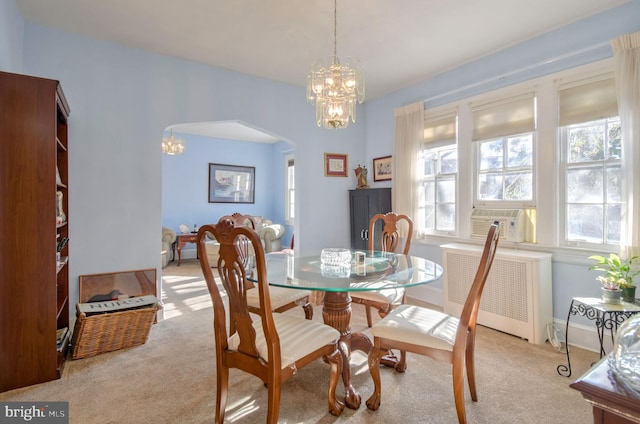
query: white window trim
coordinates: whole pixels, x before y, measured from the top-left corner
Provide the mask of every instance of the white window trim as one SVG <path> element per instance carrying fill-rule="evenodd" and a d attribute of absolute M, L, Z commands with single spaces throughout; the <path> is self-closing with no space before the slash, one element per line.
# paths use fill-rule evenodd
<path fill-rule="evenodd" d="M 534 174 L 534 196 L 538 222 L 536 236 L 536 243 L 519 243 L 519 247 L 535 250 L 555 251 L 569 262 L 574 257 L 582 258 L 593 254 L 594 246 L 569 246 L 560 244 L 560 220 L 564 220 L 564 213 L 560 209 L 565 202 L 560 198 L 563 187 L 560 183 L 560 145 L 557 113 L 545 113 L 545 111 L 558 111 L 558 81 L 579 80 L 611 71 L 613 67 L 612 58 L 600 61 L 552 74 L 444 105 L 432 108 L 426 103 L 425 110 L 435 110 L 458 108 L 458 172 L 456 200 L 457 206 L 457 235 L 432 235 L 419 242 L 437 245 L 451 241 L 469 242 L 470 223 L 469 218 L 472 209 L 477 176 L 476 147 L 472 141 L 472 113 L 469 105 L 474 102 L 485 102 L 495 98 L 534 89 L 536 96 L 537 107 L 533 170 Z M 501 242 L 504 247 L 513 243 Z M 522 206 L 533 207 L 531 203 Z M 500 204 L 491 204 L 497 208 Z"/>

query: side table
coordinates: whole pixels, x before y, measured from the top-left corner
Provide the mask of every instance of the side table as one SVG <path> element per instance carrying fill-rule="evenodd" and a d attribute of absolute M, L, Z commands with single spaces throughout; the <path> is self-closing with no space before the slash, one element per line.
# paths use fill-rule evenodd
<path fill-rule="evenodd" d="M 181 251 L 184 246 L 188 243 L 197 243 L 197 233 L 192 233 L 188 234 L 176 234 L 176 245 L 178 256 L 178 261 L 177 266 L 180 266 L 181 260 Z"/>
<path fill-rule="evenodd" d="M 588 297 L 590 298 L 574 297 L 571 302 L 565 328 L 565 344 L 567 359 L 567 365 L 562 364 L 558 365 L 557 370 L 558 374 L 568 377 L 571 377 L 570 349 L 568 343 L 569 323 L 571 316 L 577 315 L 586 317 L 595 322 L 599 340 L 600 350 L 599 354 L 601 358 L 606 355 L 604 347 L 604 339 L 606 330 L 609 330 L 612 344 L 619 325 L 623 323 L 626 319 L 635 314 L 640 312 L 640 303 L 637 301 L 632 303 L 623 301 L 619 304 L 614 304 L 604 303 L 601 298 Z"/>

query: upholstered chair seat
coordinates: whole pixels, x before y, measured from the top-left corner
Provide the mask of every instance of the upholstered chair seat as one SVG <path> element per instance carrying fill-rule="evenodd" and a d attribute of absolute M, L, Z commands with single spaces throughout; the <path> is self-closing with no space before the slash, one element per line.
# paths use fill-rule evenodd
<path fill-rule="evenodd" d="M 315 321 L 303 320 L 298 317 L 274 312 L 273 319 L 280 341 L 281 368 L 285 368 L 300 358 L 304 357 L 328 344 L 334 344 L 340 339 L 340 333 L 334 328 Z M 268 350 L 262 323 L 258 315 L 253 315 L 253 327 L 256 333 L 256 346 L 262 360 L 268 363 Z M 240 343 L 240 335 L 236 332 L 229 339 L 229 350 L 237 350 Z M 258 290 L 248 290 L 256 292 Z"/>
<path fill-rule="evenodd" d="M 384 319 L 373 325 L 371 332 L 373 336 L 388 339 L 393 339 L 400 342 L 443 350 L 452 351 L 459 322 L 459 318 L 437 311 L 406 304 L 395 307 Z"/>

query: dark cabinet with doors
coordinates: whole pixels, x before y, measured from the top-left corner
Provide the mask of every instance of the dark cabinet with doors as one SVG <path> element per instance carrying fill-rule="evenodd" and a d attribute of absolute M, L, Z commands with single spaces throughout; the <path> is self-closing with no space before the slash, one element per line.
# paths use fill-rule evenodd
<path fill-rule="evenodd" d="M 354 249 L 366 250 L 368 248 L 369 230 L 369 224 L 371 217 L 379 213 L 387 213 L 392 211 L 391 198 L 391 188 L 368 188 L 366 189 L 357 189 L 349 190 L 350 205 L 351 243 L 351 248 Z M 376 250 L 380 246 L 374 246 Z"/>

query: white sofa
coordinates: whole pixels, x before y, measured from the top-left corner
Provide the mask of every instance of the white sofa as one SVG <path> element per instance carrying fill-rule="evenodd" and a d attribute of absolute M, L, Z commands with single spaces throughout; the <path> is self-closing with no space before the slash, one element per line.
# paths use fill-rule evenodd
<path fill-rule="evenodd" d="M 162 256 L 162 268 L 164 268 L 168 265 L 169 257 L 169 253 L 173 254 L 172 251 L 172 245 L 176 239 L 176 235 L 175 231 L 170 228 L 166 227 L 162 227 L 162 248 L 161 252 Z M 173 257 L 170 258 L 173 259 Z"/>
<path fill-rule="evenodd" d="M 281 251 L 282 249 L 282 240 L 285 230 L 284 226 L 280 224 L 274 224 L 272 220 L 266 219 L 260 216 L 252 216 L 256 227 L 256 231 L 259 235 L 266 253 Z M 206 242 L 205 246 L 210 265 L 215 267 L 218 260 L 219 243 L 215 240 L 211 240 Z"/>

